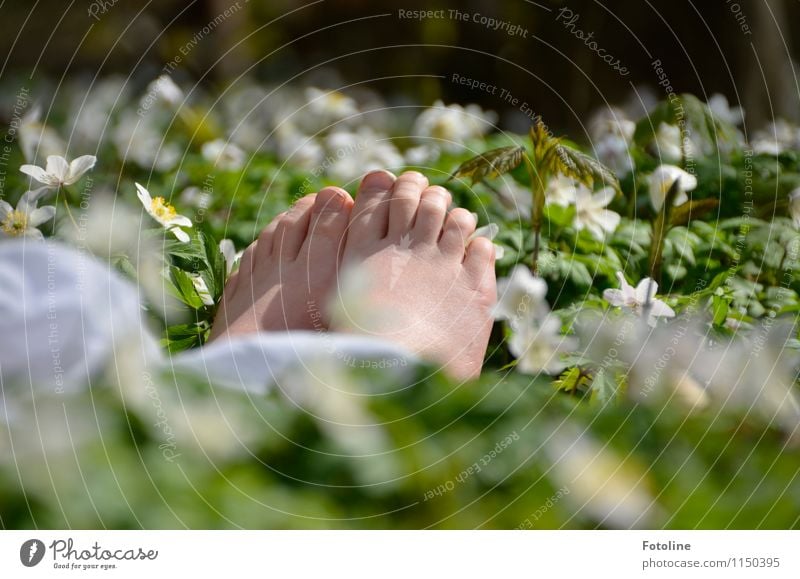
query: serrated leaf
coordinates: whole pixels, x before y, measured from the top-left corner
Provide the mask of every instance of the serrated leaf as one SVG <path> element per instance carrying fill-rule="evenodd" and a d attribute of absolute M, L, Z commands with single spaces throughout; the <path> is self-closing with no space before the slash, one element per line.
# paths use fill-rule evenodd
<path fill-rule="evenodd" d="M 560 172 L 579 181 L 592 189 L 597 181 L 605 185 L 613 187 L 616 191 L 620 190 L 619 182 L 613 172 L 595 158 L 576 149 L 565 145 L 558 145 L 559 152 L 558 156 L 561 162 Z"/>
<path fill-rule="evenodd" d="M 459 178 L 470 178 L 473 186 L 487 178 L 493 178 L 511 171 L 521 164 L 525 151 L 524 147 L 507 146 L 490 150 L 468 160 L 460 165 L 448 180 Z"/>

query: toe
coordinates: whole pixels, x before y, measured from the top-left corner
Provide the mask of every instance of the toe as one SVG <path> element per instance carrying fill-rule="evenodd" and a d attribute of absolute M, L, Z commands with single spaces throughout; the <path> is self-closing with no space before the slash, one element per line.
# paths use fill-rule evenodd
<path fill-rule="evenodd" d="M 448 255 L 457 256 L 461 261 L 464 258 L 467 241 L 475 230 L 476 226 L 476 220 L 473 214 L 466 210 L 461 208 L 456 208 L 450 212 L 445 221 L 443 232 L 439 244 L 441 251 Z"/>
<path fill-rule="evenodd" d="M 413 229 L 413 238 L 418 242 L 422 243 L 435 244 L 439 239 L 447 212 L 447 208 L 450 201 L 450 196 L 446 189 L 438 186 L 433 186 L 423 190 Z"/>
<path fill-rule="evenodd" d="M 308 234 L 300 253 L 310 259 L 312 250 L 323 259 L 328 258 L 336 259 L 341 251 L 346 233 L 352 207 L 354 202 L 346 191 L 337 187 L 326 187 L 318 193 L 312 210 Z"/>
<path fill-rule="evenodd" d="M 279 224 L 288 212 L 283 212 L 275 217 L 262 231 L 259 235 L 258 239 L 246 250 L 242 258 L 242 262 L 240 266 L 240 271 L 247 264 L 246 271 L 252 272 L 254 263 L 258 263 L 270 258 L 272 254 L 274 246 L 275 233 Z M 249 259 L 246 261 L 249 252 Z"/>
<path fill-rule="evenodd" d="M 428 180 L 420 173 L 412 171 L 402 174 L 394 184 L 389 205 L 389 217 L 388 238 L 395 240 L 408 233 L 413 225 L 419 205 L 422 192 L 428 185 Z"/>
<path fill-rule="evenodd" d="M 477 237 L 470 242 L 467 248 L 463 266 L 472 287 L 478 288 L 487 302 L 494 302 L 496 289 L 495 268 L 495 249 L 492 241 L 484 237 Z"/>
<path fill-rule="evenodd" d="M 385 237 L 388 229 L 389 200 L 391 195 L 391 191 L 396 179 L 394 175 L 387 171 L 373 171 L 365 176 L 360 185 L 351 216 L 348 237 L 355 246 L 368 245 Z"/>
<path fill-rule="evenodd" d="M 281 260 L 295 260 L 307 236 L 311 213 L 315 200 L 315 195 L 308 195 L 297 201 L 294 205 L 279 222 L 274 235 L 273 248 L 273 255 L 277 249 Z"/>

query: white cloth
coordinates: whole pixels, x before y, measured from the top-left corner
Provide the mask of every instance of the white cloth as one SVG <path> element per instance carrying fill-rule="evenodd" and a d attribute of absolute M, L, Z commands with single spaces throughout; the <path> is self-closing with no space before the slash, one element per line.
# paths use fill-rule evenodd
<path fill-rule="evenodd" d="M 147 371 L 172 370 L 176 377 L 189 373 L 216 385 L 263 394 L 282 377 L 312 365 L 335 363 L 345 366 L 383 368 L 401 376 L 414 364 L 414 357 L 393 344 L 363 336 L 306 332 L 263 333 L 218 340 L 206 346 L 170 357 L 161 351 L 155 338 L 143 319 L 137 287 L 89 254 L 51 240 L 43 243 L 23 239 L 0 241 L 0 385 L 5 395 L 11 387 L 46 389 L 51 393 L 75 391 L 88 386 L 103 372 L 121 374 L 130 370 L 130 357 L 135 357 L 139 368 L 146 367 Z"/>

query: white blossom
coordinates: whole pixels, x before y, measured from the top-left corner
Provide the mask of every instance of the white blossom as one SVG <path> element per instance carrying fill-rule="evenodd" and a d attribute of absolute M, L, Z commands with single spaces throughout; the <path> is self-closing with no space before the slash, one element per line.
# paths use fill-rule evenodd
<path fill-rule="evenodd" d="M 497 114 L 490 111 L 484 111 L 477 105 L 469 105 L 465 107 L 455 104 L 445 106 L 441 100 L 437 100 L 432 106 L 421 113 L 416 120 L 412 129 L 412 133 L 420 143 L 427 143 L 432 140 L 445 151 L 452 152 L 459 152 L 463 150 L 463 144 L 470 139 L 479 137 L 488 132 L 497 121 Z"/>
<path fill-rule="evenodd" d="M 800 186 L 792 191 L 789 195 L 789 212 L 792 219 L 796 228 L 800 229 Z"/>
<path fill-rule="evenodd" d="M 674 200 L 674 205 L 680 205 L 688 201 L 688 197 L 686 193 L 696 188 L 698 183 L 697 178 L 676 166 L 670 165 L 660 165 L 648 178 L 649 192 L 652 205 L 657 211 L 663 206 L 666 196 L 675 181 L 678 181 L 678 193 Z"/>
<path fill-rule="evenodd" d="M 64 157 L 56 155 L 49 155 L 47 159 L 46 167 L 44 169 L 35 165 L 31 165 L 27 164 L 20 167 L 21 172 L 30 176 L 37 181 L 51 188 L 57 188 L 63 185 L 67 186 L 73 184 L 79 180 L 85 173 L 93 168 L 96 162 L 96 157 L 91 155 L 86 155 L 78 157 L 69 163 Z"/>
<path fill-rule="evenodd" d="M 575 228 L 580 231 L 586 228 L 596 239 L 603 240 L 606 234 L 615 231 L 620 221 L 620 215 L 606 208 L 615 197 L 615 190 L 610 186 L 593 193 L 587 188 L 582 186 L 576 189 L 576 213 L 574 221 Z"/>
<path fill-rule="evenodd" d="M 47 186 L 35 190 L 29 191 L 22 195 L 15 208 L 5 201 L 0 199 L 0 232 L 9 237 L 29 237 L 37 239 L 43 239 L 42 233 L 38 230 L 39 226 L 53 218 L 56 211 L 54 206 L 37 207 L 38 201 L 47 191 Z"/>
<path fill-rule="evenodd" d="M 163 197 L 152 198 L 148 190 L 138 183 L 135 183 L 138 197 L 148 214 L 149 214 L 168 231 L 174 234 L 177 239 L 185 243 L 190 240 L 189 235 L 180 228 L 182 227 L 192 227 L 192 223 L 190 219 L 177 213 L 174 207 L 165 201 Z"/>
<path fill-rule="evenodd" d="M 648 325 L 655 325 L 657 317 L 675 317 L 675 312 L 664 302 L 655 298 L 658 288 L 658 284 L 650 278 L 645 278 L 640 281 L 635 288 L 627 282 L 622 272 L 617 272 L 617 277 L 620 282 L 620 289 L 606 289 L 603 293 L 604 299 L 613 306 L 627 309 L 640 316 L 643 312 L 645 304 L 649 304 Z"/>
<path fill-rule="evenodd" d="M 212 163 L 221 170 L 236 171 L 240 170 L 245 164 L 247 157 L 246 153 L 236 145 L 221 139 L 215 139 L 215 140 L 204 143 L 202 147 L 202 155 L 204 159 Z"/>
<path fill-rule="evenodd" d="M 540 317 L 549 310 L 545 298 L 547 291 L 547 285 L 545 281 L 538 277 L 533 276 L 528 268 L 522 265 L 517 265 L 512 270 L 508 278 L 501 278 L 497 283 L 498 301 L 494 309 L 494 318 L 500 320 L 507 320 L 512 322 L 523 318 Z"/>
<path fill-rule="evenodd" d="M 574 350 L 579 346 L 575 337 L 561 335 L 561 321 L 550 313 L 541 322 L 529 318 L 523 320 L 514 327 L 508 343 L 510 352 L 517 358 L 516 370 L 528 374 L 535 375 L 541 372 L 549 374 L 558 374 L 566 368 L 561 356 Z"/>
<path fill-rule="evenodd" d="M 578 186 L 575 180 L 569 177 L 560 174 L 550 179 L 545 190 L 545 197 L 546 203 L 566 207 L 575 203 L 577 194 L 576 190 Z"/>
<path fill-rule="evenodd" d="M 672 125 L 662 122 L 657 129 L 653 146 L 656 156 L 663 162 L 672 163 L 680 161 L 683 156 L 681 148 L 682 135 L 681 130 L 678 126 Z"/>

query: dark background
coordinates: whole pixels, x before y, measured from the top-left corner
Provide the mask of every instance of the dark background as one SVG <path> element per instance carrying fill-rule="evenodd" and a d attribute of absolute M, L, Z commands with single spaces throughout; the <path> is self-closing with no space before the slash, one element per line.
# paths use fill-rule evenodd
<path fill-rule="evenodd" d="M 776 116 L 797 120 L 800 114 L 795 60 L 798 50 L 792 24 L 800 22 L 800 0 L 718 0 L 622 1 L 572 0 L 568 2 L 516 0 L 440 2 L 370 2 L 366 0 L 239 0 L 240 9 L 201 39 L 172 75 L 181 82 L 200 82 L 214 89 L 236 81 L 244 74 L 275 85 L 298 75 L 295 81 L 333 87 L 359 82 L 393 99 L 427 103 L 439 97 L 448 102 L 476 102 L 502 113 L 506 125 L 519 126 L 522 119 L 495 96 L 430 76 L 457 73 L 508 89 L 556 126 L 571 130 L 603 103 L 622 103 L 632 96 L 632 87 L 652 87 L 655 98 L 664 98 L 650 63 L 660 58 L 675 90 L 706 97 L 717 91 L 746 106 L 749 127 L 758 126 Z M 16 0 L 2 4 L 0 46 L 5 57 L 1 81 L 21 75 L 48 79 L 57 84 L 63 78 L 121 73 L 144 85 L 214 18 L 233 5 L 236 0 L 160 0 L 156 1 Z M 517 24 L 528 30 L 528 38 L 513 37 L 477 24 L 449 19 L 399 20 L 398 10 L 456 8 Z M 594 35 L 600 47 L 621 60 L 631 73 L 623 78 L 555 19 L 560 7 L 567 7 L 581 17 L 575 26 Z M 97 20 L 88 14 L 93 5 Z"/>

